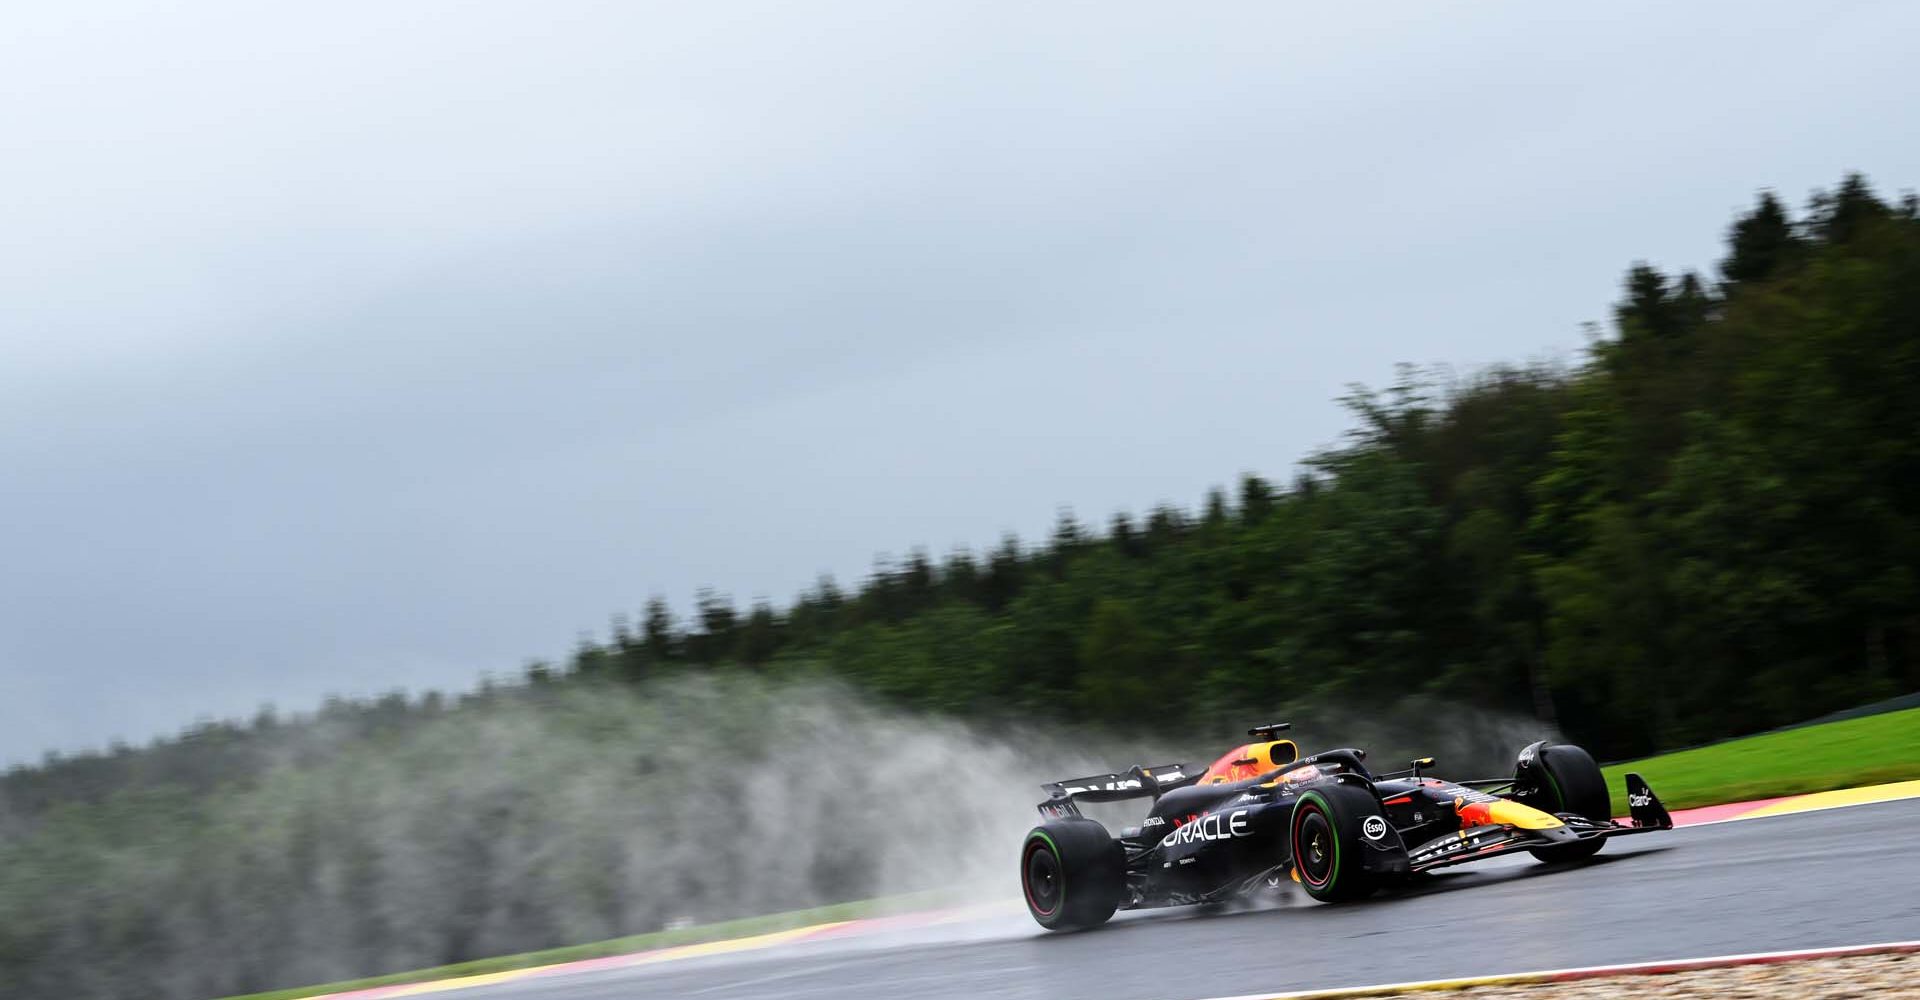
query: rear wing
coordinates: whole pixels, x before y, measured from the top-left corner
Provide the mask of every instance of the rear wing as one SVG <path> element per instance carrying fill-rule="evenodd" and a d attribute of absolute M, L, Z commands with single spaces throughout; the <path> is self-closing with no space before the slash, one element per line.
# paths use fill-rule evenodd
<path fill-rule="evenodd" d="M 1136 765 L 1125 772 L 1103 774 L 1048 783 L 1041 786 L 1049 797 L 1037 807 L 1043 817 L 1062 818 L 1080 815 L 1076 801 L 1105 802 L 1158 796 L 1168 790 L 1197 782 L 1206 773 L 1206 765 L 1195 763 L 1147 766 Z"/>

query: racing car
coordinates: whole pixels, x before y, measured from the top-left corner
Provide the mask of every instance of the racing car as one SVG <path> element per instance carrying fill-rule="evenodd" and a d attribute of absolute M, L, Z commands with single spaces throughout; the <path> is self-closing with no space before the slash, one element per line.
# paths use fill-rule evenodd
<path fill-rule="evenodd" d="M 1512 777 L 1454 781 L 1433 776 L 1434 758 L 1413 759 L 1406 769 L 1384 774 L 1370 772 L 1363 749 L 1341 747 L 1302 757 L 1296 743 L 1278 736 L 1290 726 L 1279 722 L 1248 729 L 1249 741 L 1211 763 L 1148 766 L 1043 785 L 1042 823 L 1026 835 L 1019 870 L 1028 910 L 1039 925 L 1057 931 L 1101 925 L 1117 910 L 1220 902 L 1297 883 L 1311 898 L 1327 902 L 1356 899 L 1434 869 L 1524 851 L 1547 863 L 1591 858 L 1612 837 L 1672 829 L 1673 820 L 1639 774 L 1625 775 L 1631 818 L 1616 823 L 1602 771 L 1586 751 L 1574 745 L 1535 742 L 1519 752 Z M 1082 814 L 1078 803 L 1153 798 L 1145 820 L 1114 837 L 1103 824 Z"/>

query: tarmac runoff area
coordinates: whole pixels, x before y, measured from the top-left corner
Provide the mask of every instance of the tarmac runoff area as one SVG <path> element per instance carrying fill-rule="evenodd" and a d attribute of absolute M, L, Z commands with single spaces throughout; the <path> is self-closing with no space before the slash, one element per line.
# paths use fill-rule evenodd
<path fill-rule="evenodd" d="M 1674 813 L 1681 830 L 1613 842 L 1590 863 L 1562 867 L 1504 857 L 1427 876 L 1422 887 L 1340 906 L 1306 901 L 1239 910 L 1176 908 L 1119 914 L 1107 927 L 1085 933 L 1049 934 L 1034 926 L 1016 902 L 794 929 L 767 935 L 468 978 L 335 994 L 333 1000 L 371 1000 L 457 991 L 462 1000 L 658 1000 L 685 998 L 882 1000 L 992 997 L 1103 1000 L 1431 995 L 1435 989 L 1478 998 L 1680 995 L 1920 997 L 1920 953 L 1920 903 L 1920 780 Z M 1728 969 L 1672 971 L 1677 962 L 1728 955 L 1750 958 Z M 1818 958 L 1820 952 L 1878 944 L 1893 951 Z M 1589 968 L 1650 964 L 1665 972 L 1653 980 L 1636 968 Z"/>

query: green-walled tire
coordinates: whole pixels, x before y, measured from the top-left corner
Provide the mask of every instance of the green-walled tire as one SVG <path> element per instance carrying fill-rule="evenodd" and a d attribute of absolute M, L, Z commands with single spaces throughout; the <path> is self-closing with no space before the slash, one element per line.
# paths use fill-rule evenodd
<path fill-rule="evenodd" d="M 1335 783 L 1313 788 L 1300 795 L 1289 824 L 1289 840 L 1292 862 L 1300 885 L 1314 900 L 1333 902 L 1363 898 L 1378 889 L 1378 880 L 1362 866 L 1362 824 L 1368 816 L 1380 815 L 1380 804 L 1372 794 L 1353 786 Z"/>
<path fill-rule="evenodd" d="M 1537 753 L 1537 765 L 1544 779 L 1525 803 L 1550 813 L 1573 813 L 1597 822 L 1609 822 L 1611 803 L 1602 771 L 1590 754 L 1578 746 L 1549 744 L 1540 747 Z M 1604 838 L 1597 837 L 1573 843 L 1529 850 L 1541 862 L 1555 863 L 1581 861 L 1591 857 L 1604 846 Z"/>
<path fill-rule="evenodd" d="M 1030 831 L 1023 844 L 1020 867 L 1023 892 L 1030 914 L 1040 925 L 1051 930 L 1074 930 L 1096 926 L 1108 920 L 1117 908 L 1124 891 L 1124 849 L 1100 823 L 1085 818 L 1052 821 Z"/>

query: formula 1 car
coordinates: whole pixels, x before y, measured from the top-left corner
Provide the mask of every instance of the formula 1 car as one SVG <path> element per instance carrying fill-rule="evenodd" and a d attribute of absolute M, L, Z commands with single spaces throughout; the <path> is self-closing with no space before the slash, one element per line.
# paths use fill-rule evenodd
<path fill-rule="evenodd" d="M 1043 785 L 1049 797 L 1037 807 L 1045 820 L 1025 838 L 1019 863 L 1025 899 L 1033 919 L 1048 929 L 1076 929 L 1103 924 L 1116 910 L 1217 902 L 1298 883 L 1314 900 L 1351 900 L 1433 869 L 1525 850 L 1546 863 L 1591 858 L 1610 837 L 1672 829 L 1671 817 L 1639 774 L 1625 775 L 1631 819 L 1623 824 L 1611 819 L 1606 783 L 1594 759 L 1578 746 L 1537 742 L 1520 751 L 1512 778 L 1448 781 L 1429 775 L 1433 758 L 1416 759 L 1402 772 L 1373 774 L 1362 749 L 1342 748 L 1301 757 L 1296 743 L 1277 737 L 1289 724 L 1279 723 L 1249 729 L 1253 741 L 1229 751 L 1209 766 L 1182 764 L 1146 767 Z M 1144 822 L 1113 837 L 1104 825 L 1081 814 L 1077 803 L 1153 798 Z"/>

